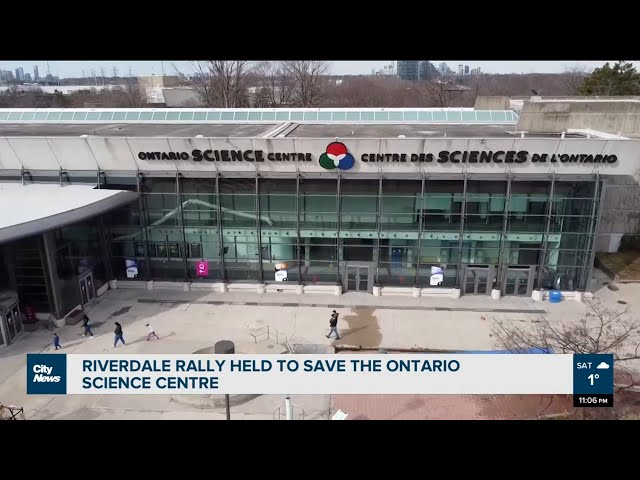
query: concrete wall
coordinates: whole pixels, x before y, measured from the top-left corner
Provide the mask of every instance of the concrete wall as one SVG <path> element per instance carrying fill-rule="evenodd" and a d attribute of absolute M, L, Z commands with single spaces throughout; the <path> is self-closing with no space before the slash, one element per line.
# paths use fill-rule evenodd
<path fill-rule="evenodd" d="M 474 107 L 475 110 L 510 110 L 510 98 L 507 96 L 477 96 Z"/>
<path fill-rule="evenodd" d="M 590 129 L 615 134 L 619 132 L 624 135 L 640 134 L 640 101 L 632 100 L 574 100 L 569 101 L 541 100 L 525 102 L 521 111 L 516 130 L 534 133 L 545 133 L 565 131 L 569 129 Z"/>
<path fill-rule="evenodd" d="M 596 252 L 617 252 L 623 235 L 640 233 L 640 186 L 634 176 L 608 176 L 607 185 L 602 205 L 602 210 L 596 245 Z"/>
<path fill-rule="evenodd" d="M 192 88 L 186 87 L 178 87 L 176 88 L 162 88 L 162 93 L 166 106 L 171 108 L 178 107 L 190 107 L 202 105 L 202 100 Z"/>

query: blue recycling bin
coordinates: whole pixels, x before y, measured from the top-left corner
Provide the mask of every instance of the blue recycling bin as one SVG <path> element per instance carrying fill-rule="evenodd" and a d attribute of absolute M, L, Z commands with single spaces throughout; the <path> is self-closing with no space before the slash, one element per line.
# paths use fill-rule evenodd
<path fill-rule="evenodd" d="M 561 292 L 557 290 L 551 290 L 549 294 L 549 299 L 550 303 L 558 303 L 562 301 L 563 297 Z"/>

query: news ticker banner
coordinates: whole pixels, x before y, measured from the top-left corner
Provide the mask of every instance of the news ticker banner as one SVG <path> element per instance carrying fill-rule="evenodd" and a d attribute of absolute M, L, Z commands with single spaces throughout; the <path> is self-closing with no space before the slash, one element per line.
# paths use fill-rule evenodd
<path fill-rule="evenodd" d="M 579 355 L 549 354 L 378 354 L 348 355 L 198 355 L 141 355 L 27 354 L 27 394 L 34 394 L 355 394 L 573 394 L 577 406 L 611 406 L 613 401 L 613 354 Z"/>

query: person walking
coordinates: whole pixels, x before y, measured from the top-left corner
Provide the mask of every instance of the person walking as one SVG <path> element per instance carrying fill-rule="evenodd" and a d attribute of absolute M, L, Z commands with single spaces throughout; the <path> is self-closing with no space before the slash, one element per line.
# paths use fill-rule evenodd
<path fill-rule="evenodd" d="M 117 346 L 118 340 L 122 341 L 123 347 L 126 343 L 123 337 L 123 332 L 121 324 L 119 322 L 115 322 L 116 327 L 114 331 L 115 335 L 114 345 L 114 349 Z"/>
<path fill-rule="evenodd" d="M 84 332 L 82 336 L 90 335 L 91 338 L 95 338 L 90 328 L 89 324 L 90 320 L 86 314 L 87 313 L 83 314 L 83 321 L 82 325 L 84 329 Z"/>
<path fill-rule="evenodd" d="M 53 340 L 53 344 L 55 348 L 55 350 L 60 349 L 62 348 L 60 344 L 60 339 L 56 332 L 55 334 L 54 332 Z"/>
<path fill-rule="evenodd" d="M 148 323 L 147 322 L 146 326 L 148 330 L 147 342 L 148 341 L 150 340 L 152 335 L 155 336 L 156 339 L 159 339 L 159 337 L 155 332 L 153 326 L 152 326 Z"/>
<path fill-rule="evenodd" d="M 330 331 L 328 335 L 326 335 L 327 339 L 331 337 L 331 334 L 335 332 L 336 336 L 336 340 L 341 338 L 337 329 L 337 324 L 339 315 L 334 309 L 331 316 L 329 326 L 330 324 Z"/>

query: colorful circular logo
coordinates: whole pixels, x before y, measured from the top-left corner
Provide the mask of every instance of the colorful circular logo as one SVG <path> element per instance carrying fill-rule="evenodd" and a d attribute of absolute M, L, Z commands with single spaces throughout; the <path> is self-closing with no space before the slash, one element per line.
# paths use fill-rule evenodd
<path fill-rule="evenodd" d="M 355 165 L 354 157 L 349 153 L 347 148 L 343 143 L 337 142 L 333 142 L 328 145 L 325 153 L 322 154 L 319 159 L 320 166 L 326 169 L 330 170 L 334 169 L 347 170 L 351 169 Z"/>

